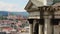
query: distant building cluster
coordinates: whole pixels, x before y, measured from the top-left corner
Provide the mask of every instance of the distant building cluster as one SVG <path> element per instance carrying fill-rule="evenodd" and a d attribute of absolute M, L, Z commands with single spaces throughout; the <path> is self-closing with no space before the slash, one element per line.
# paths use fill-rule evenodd
<path fill-rule="evenodd" d="M 2 16 L 0 15 L 0 31 L 7 32 L 11 31 L 14 29 L 15 30 L 17 31 L 20 30 L 21 31 L 21 29 L 23 29 L 25 26 L 28 26 L 29 23 L 28 23 L 27 18 L 24 18 L 24 16 L 21 15 L 13 15 L 8 13 L 6 13 L 6 15 L 2 15 Z M 0 13 L 1 14 L 1 13 Z M 8 14 L 8 15 L 7 15 Z"/>

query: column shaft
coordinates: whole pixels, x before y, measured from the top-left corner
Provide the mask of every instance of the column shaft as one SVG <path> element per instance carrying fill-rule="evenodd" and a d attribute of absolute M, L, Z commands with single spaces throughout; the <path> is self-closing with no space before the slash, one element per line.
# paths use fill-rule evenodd
<path fill-rule="evenodd" d="M 33 34 L 33 23 L 34 19 L 28 19 L 29 23 L 29 28 L 30 26 L 29 30 L 29 34 Z"/>
<path fill-rule="evenodd" d="M 33 34 L 33 24 L 29 24 L 30 29 L 29 30 L 29 34 Z"/>
<path fill-rule="evenodd" d="M 39 33 L 39 34 L 43 34 L 42 29 L 43 26 L 39 24 L 39 31 L 38 29 Z"/>
<path fill-rule="evenodd" d="M 44 33 L 47 34 L 52 34 L 52 27 L 50 23 L 50 19 L 45 19 L 45 26 Z"/>
<path fill-rule="evenodd" d="M 44 30 L 43 32 L 44 28 L 44 19 L 40 19 L 39 22 L 39 31 L 38 29 L 39 33 L 40 34 L 44 34 Z"/>

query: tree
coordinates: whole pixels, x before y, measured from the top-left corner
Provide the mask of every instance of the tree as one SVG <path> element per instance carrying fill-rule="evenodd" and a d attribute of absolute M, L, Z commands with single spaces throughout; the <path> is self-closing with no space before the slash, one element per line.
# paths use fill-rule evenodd
<path fill-rule="evenodd" d="M 3 20 L 3 16 L 0 16 L 0 20 Z"/>

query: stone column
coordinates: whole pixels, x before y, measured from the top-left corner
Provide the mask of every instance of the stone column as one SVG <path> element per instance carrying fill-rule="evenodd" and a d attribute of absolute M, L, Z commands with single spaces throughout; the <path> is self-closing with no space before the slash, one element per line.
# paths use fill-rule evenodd
<path fill-rule="evenodd" d="M 39 24 L 39 31 L 38 29 L 39 33 L 39 34 L 43 34 L 43 21 L 44 20 L 40 19 Z"/>
<path fill-rule="evenodd" d="M 50 16 L 45 16 L 44 19 L 45 23 L 44 24 L 44 34 L 52 34 L 52 27 L 51 22 L 51 18 L 48 17 Z"/>
<path fill-rule="evenodd" d="M 44 28 L 43 30 L 44 24 L 44 20 L 43 22 L 44 17 L 42 16 L 44 16 L 44 12 L 43 7 L 38 7 L 40 12 L 40 16 L 39 25 L 39 34 L 44 34 L 44 30 L 43 32 Z"/>
<path fill-rule="evenodd" d="M 28 19 L 29 23 L 29 28 L 30 26 L 29 30 L 29 34 L 33 34 L 33 19 Z"/>
<path fill-rule="evenodd" d="M 39 34 L 43 34 L 42 29 L 42 25 L 39 24 Z"/>

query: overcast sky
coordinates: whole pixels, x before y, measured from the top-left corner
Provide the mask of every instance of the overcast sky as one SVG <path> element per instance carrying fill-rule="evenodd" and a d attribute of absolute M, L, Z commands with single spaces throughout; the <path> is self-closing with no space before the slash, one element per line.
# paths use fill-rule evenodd
<path fill-rule="evenodd" d="M 0 11 L 16 11 L 20 12 L 21 11 L 25 11 L 24 8 L 26 5 L 28 1 L 29 0 L 0 0 Z"/>

